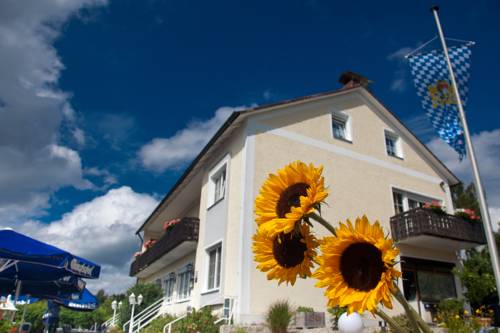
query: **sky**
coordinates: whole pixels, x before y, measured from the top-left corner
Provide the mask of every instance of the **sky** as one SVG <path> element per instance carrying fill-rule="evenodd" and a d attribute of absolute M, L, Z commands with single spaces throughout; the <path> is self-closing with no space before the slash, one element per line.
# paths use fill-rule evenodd
<path fill-rule="evenodd" d="M 469 162 L 459 162 L 456 154 L 435 136 L 417 98 L 404 55 L 436 35 L 436 27 L 429 9 L 431 2 L 372 1 L 358 2 L 315 0 L 240 1 L 104 0 L 0 0 L 0 226 L 13 228 L 98 262 L 103 267 L 101 280 L 90 282 L 91 289 L 103 288 L 109 293 L 123 291 L 135 281 L 127 275 L 132 255 L 139 247 L 135 232 L 231 111 L 339 88 L 338 77 L 345 70 L 358 72 L 373 81 L 371 88 L 375 95 L 408 126 L 466 183 L 471 180 Z M 493 218 L 500 221 L 500 115 L 494 102 L 500 88 L 498 77 L 500 2 L 491 1 L 441 1 L 441 19 L 446 36 L 477 42 L 473 49 L 469 100 L 466 109 Z"/>

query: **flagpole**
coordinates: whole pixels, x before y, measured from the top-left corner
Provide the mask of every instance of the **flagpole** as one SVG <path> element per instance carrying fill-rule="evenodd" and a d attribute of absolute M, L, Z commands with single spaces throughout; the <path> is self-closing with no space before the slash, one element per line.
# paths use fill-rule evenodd
<path fill-rule="evenodd" d="M 446 61 L 449 72 L 452 85 L 456 98 L 460 117 L 463 127 L 467 150 L 472 166 L 476 190 L 478 196 L 483 224 L 489 250 L 491 262 L 495 278 L 498 297 L 500 305 L 500 265 L 497 248 L 490 220 L 488 209 L 478 168 L 474 150 L 471 139 L 463 107 L 451 62 L 449 57 L 448 50 L 438 15 L 439 6 L 432 6 L 431 10 L 434 16 Z"/>

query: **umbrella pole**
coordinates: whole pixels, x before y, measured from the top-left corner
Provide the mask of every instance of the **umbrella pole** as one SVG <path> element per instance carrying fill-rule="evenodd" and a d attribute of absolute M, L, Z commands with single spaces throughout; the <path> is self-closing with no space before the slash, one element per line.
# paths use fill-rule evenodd
<path fill-rule="evenodd" d="M 23 307 L 23 311 L 20 324 L 18 327 L 18 332 L 20 332 L 23 324 L 24 322 L 26 312 L 27 308 L 27 307 L 29 304 L 28 300 L 27 302 Z M 29 297 L 28 298 L 29 300 Z"/>
<path fill-rule="evenodd" d="M 21 280 L 17 280 L 16 283 L 16 288 L 14 302 L 14 306 L 18 305 L 17 304 L 18 298 L 19 298 L 22 286 L 22 282 Z M 11 317 L 11 321 L 14 321 L 15 317 L 15 313 L 14 311 Z"/>

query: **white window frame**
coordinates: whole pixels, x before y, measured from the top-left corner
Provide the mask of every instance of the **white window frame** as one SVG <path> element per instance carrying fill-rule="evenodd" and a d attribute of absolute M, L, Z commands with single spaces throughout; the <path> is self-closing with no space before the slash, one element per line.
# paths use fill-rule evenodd
<path fill-rule="evenodd" d="M 164 284 L 164 291 L 165 299 L 167 304 L 172 304 L 174 301 L 175 292 L 176 284 L 176 277 L 172 279 L 169 275 L 173 273 L 176 274 L 173 272 L 169 272 L 166 276 L 163 281 L 164 281 L 163 286 Z M 167 295 L 168 290 L 171 286 L 171 295 Z M 167 281 L 169 281 L 168 285 Z M 172 281 L 174 282 L 169 282 Z"/>
<path fill-rule="evenodd" d="M 394 193 L 396 192 L 402 195 L 403 212 L 410 210 L 409 204 L 409 200 L 412 200 L 422 202 L 429 202 L 436 201 L 443 205 L 443 200 L 427 195 L 417 193 L 399 188 L 395 187 L 391 187 L 391 195 L 394 214 L 398 214 L 395 209 L 394 198 Z"/>
<path fill-rule="evenodd" d="M 189 264 L 193 265 L 193 263 L 188 263 L 178 270 L 177 273 L 176 281 L 178 281 L 176 290 L 177 294 L 177 302 L 183 302 L 187 301 L 191 299 L 191 294 L 192 290 L 191 285 L 191 281 L 193 278 L 194 271 L 191 271 L 191 276 L 188 274 L 185 283 L 187 283 L 188 293 L 187 291 L 187 296 L 182 293 L 181 287 L 183 287 L 182 282 L 182 275 L 184 274 L 189 273 L 187 269 Z"/>
<path fill-rule="evenodd" d="M 350 142 L 352 142 L 352 124 L 351 115 L 350 117 L 347 113 L 340 111 L 335 111 L 331 113 L 331 125 L 332 137 L 335 139 Z M 334 124 L 335 122 L 339 123 L 343 123 L 344 127 L 344 138 L 335 136 Z"/>
<path fill-rule="evenodd" d="M 230 156 L 226 155 L 222 160 L 213 167 L 209 173 L 208 180 L 208 194 L 207 207 L 208 209 L 225 199 L 227 196 L 227 191 L 228 187 L 227 185 L 228 181 L 229 169 L 229 162 Z M 224 174 L 224 180 L 221 187 L 217 190 L 217 180 Z M 216 194 L 221 192 L 223 194 Z"/>
<path fill-rule="evenodd" d="M 205 248 L 206 266 L 205 264 L 206 271 L 204 285 L 204 293 L 208 293 L 218 291 L 220 290 L 222 281 L 223 252 L 223 241 L 218 241 L 215 243 Z M 209 287 L 210 277 L 210 253 L 215 250 L 216 251 L 215 256 L 214 284 L 212 288 Z M 217 249 L 220 249 L 220 252 L 217 252 Z M 217 279 L 219 283 L 217 286 Z"/>
<path fill-rule="evenodd" d="M 384 146 L 387 156 L 395 157 L 397 158 L 404 159 L 404 156 L 402 146 L 402 140 L 400 136 L 394 132 L 390 130 L 385 129 L 384 132 Z M 393 155 L 389 154 L 387 146 L 387 138 L 393 139 L 394 143 L 395 155 Z"/>

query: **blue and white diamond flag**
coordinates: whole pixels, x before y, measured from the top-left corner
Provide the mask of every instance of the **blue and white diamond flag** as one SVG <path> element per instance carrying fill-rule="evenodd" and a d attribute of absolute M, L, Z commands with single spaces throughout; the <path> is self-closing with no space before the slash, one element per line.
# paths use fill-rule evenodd
<path fill-rule="evenodd" d="M 434 50 L 427 53 L 423 53 L 414 55 L 409 58 L 409 62 L 418 96 L 422 98 L 422 105 L 440 138 L 449 144 L 459 155 L 461 160 L 466 154 L 464 135 L 463 128 L 460 120 L 456 97 L 454 93 L 449 74 L 444 53 L 440 50 Z M 453 68 L 461 100 L 464 107 L 467 101 L 471 50 L 468 45 L 448 47 L 449 55 Z"/>

